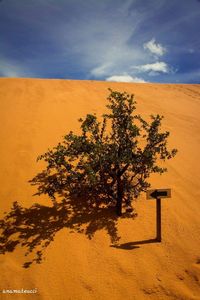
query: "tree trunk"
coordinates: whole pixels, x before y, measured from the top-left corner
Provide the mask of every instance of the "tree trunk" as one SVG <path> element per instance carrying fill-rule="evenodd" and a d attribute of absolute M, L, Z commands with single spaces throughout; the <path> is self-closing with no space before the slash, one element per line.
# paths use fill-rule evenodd
<path fill-rule="evenodd" d="M 119 175 L 117 177 L 117 198 L 116 211 L 118 216 L 121 216 L 122 214 L 122 206 L 123 190 L 122 181 Z"/>

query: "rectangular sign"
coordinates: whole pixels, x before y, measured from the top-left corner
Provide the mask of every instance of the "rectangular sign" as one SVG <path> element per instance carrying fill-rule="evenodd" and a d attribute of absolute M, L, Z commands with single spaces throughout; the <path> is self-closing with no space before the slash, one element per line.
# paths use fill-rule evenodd
<path fill-rule="evenodd" d="M 171 198 L 171 189 L 153 189 L 151 190 L 147 190 L 147 199 L 156 199 L 167 198 Z"/>

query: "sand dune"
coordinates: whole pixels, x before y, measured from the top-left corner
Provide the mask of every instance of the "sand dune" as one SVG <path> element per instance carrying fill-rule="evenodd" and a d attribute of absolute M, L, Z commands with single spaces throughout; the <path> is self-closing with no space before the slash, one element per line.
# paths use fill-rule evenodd
<path fill-rule="evenodd" d="M 32 295 L 20 294 L 0 294 L 0 299 L 25 299 L 64 300 L 68 299 L 77 300 L 103 299 L 108 300 L 137 299 L 200 299 L 200 165 L 199 161 L 200 141 L 200 85 L 115 83 L 107 82 L 61 80 L 26 79 L 9 79 L 1 78 L 0 83 L 0 118 L 1 122 L 0 135 L 1 144 L 0 151 L 0 200 L 0 219 L 5 218 L 4 212 L 9 212 L 13 202 L 17 201 L 24 208 L 23 213 L 29 226 L 29 236 L 23 246 L 23 233 L 26 237 L 26 226 L 21 227 L 21 239 L 18 245 L 10 244 L 10 249 L 0 256 L 1 269 L 0 280 L 0 289 L 37 289 L 37 293 Z M 152 243 L 155 236 L 155 200 L 146 200 L 146 195 L 142 195 L 134 205 L 139 216 L 134 219 L 120 219 L 117 225 L 121 238 L 117 245 L 113 246 L 109 236 L 114 234 L 116 219 L 110 219 L 109 213 L 89 216 L 85 213 L 80 220 L 84 226 L 90 225 L 87 235 L 79 233 L 71 228 L 73 224 L 64 225 L 64 211 L 54 212 L 50 200 L 43 196 L 32 196 L 37 190 L 27 182 L 43 169 L 44 163 L 36 163 L 37 156 L 58 143 L 69 130 L 77 131 L 79 127 L 77 119 L 89 112 L 94 112 L 98 115 L 103 114 L 109 87 L 118 91 L 126 91 L 134 94 L 137 102 L 137 112 L 145 117 L 158 113 L 164 115 L 163 127 L 171 132 L 169 144 L 179 150 L 176 157 L 166 163 L 169 173 L 151 178 L 152 188 L 172 188 L 172 198 L 161 201 L 163 218 L 162 231 L 163 239 L 162 243 Z M 40 264 L 34 263 L 28 268 L 23 267 L 24 263 L 34 259 L 36 252 L 41 250 L 41 246 L 44 241 L 50 241 L 42 250 L 44 258 Z M 26 247 L 33 245 L 33 253 L 25 257 Z M 36 245 L 31 244 L 32 238 L 39 235 Z M 37 220 L 38 228 L 33 226 Z M 32 205 L 39 202 L 39 207 Z"/>

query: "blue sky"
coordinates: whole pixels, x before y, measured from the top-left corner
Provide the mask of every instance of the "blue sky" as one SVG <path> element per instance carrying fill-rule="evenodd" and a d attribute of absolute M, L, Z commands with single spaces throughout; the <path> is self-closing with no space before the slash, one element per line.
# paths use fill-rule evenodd
<path fill-rule="evenodd" d="M 60 78 L 136 82 L 200 83 L 200 0 L 194 0 L 60 0 L 0 0 L 0 77 Z"/>

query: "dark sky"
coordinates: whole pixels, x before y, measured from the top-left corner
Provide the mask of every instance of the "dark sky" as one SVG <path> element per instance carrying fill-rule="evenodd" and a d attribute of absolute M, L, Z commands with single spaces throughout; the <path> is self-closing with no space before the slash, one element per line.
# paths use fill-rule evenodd
<path fill-rule="evenodd" d="M 200 40 L 199 36 L 200 20 L 200 1 L 195 0 L 63 0 L 0 0 L 0 77 L 64 78 L 69 79 L 83 79 L 106 80 L 136 82 L 145 82 L 200 83 Z"/>

